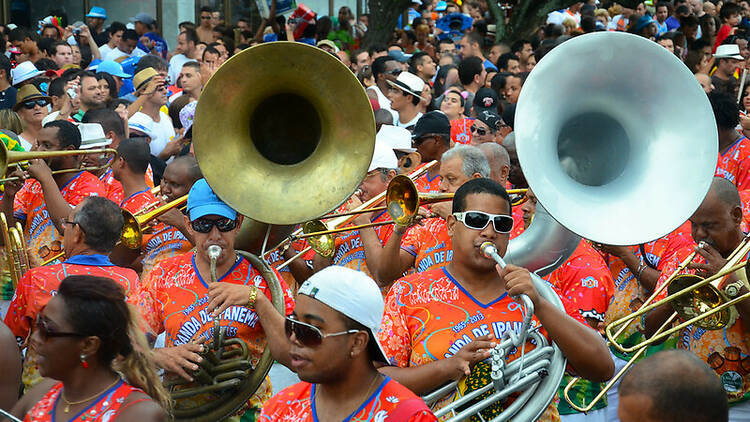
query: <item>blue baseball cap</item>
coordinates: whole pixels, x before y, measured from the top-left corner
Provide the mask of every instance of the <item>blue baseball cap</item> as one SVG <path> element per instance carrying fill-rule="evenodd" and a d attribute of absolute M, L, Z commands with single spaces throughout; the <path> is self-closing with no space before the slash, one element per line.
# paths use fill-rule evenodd
<path fill-rule="evenodd" d="M 132 75 L 136 72 L 135 71 L 137 64 L 140 59 L 140 57 L 130 57 L 120 62 L 120 64 L 122 69 L 124 73 Z"/>
<path fill-rule="evenodd" d="M 107 16 L 106 11 L 103 7 L 93 6 L 90 10 L 86 17 L 99 18 L 103 19 L 107 19 Z"/>
<path fill-rule="evenodd" d="M 121 64 L 115 61 L 111 60 L 105 60 L 98 64 L 96 68 L 96 73 L 107 73 L 111 75 L 126 79 L 132 77 L 132 75 L 125 73 L 123 69 Z"/>
<path fill-rule="evenodd" d="M 237 212 L 216 196 L 216 195 L 208 184 L 205 179 L 200 179 L 194 183 L 188 194 L 187 208 L 190 220 L 193 221 L 207 215 L 217 215 L 234 220 L 237 218 Z"/>

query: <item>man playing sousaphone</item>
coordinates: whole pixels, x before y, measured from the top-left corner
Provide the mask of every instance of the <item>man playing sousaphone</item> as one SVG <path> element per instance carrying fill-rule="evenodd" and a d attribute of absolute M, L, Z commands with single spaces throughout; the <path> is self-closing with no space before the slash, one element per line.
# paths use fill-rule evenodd
<path fill-rule="evenodd" d="M 512 265 L 500 270 L 493 260 L 486 258 L 481 251 L 481 245 L 486 242 L 494 244 L 500 256 L 505 255 L 513 222 L 509 197 L 503 186 L 489 179 L 480 178 L 467 181 L 454 194 L 452 213 L 447 220 L 447 230 L 452 242 L 453 259 L 447 266 L 408 276 L 396 282 L 388 294 L 379 339 L 393 366 L 379 369 L 417 394 L 428 393 L 452 380 L 459 380 L 472 373 L 465 385 L 478 384 L 485 373 L 489 379 L 489 364 L 481 363 L 490 357 L 490 351 L 502 338 L 506 331 L 518 332 L 525 318 L 523 308 L 511 298 L 521 294 L 527 295 L 534 305 L 533 326 L 542 325 L 542 334 L 558 345 L 573 370 L 581 376 L 596 381 L 603 381 L 612 376 L 614 366 L 604 343 L 598 333 L 587 326 L 576 309 L 567 314 L 542 296 L 534 285 L 528 270 Z M 541 421 L 557 420 L 557 412 L 553 404 L 543 415 Z M 456 398 L 454 394 L 436 403 L 433 411 L 443 407 Z M 482 413 L 486 419 L 501 410 L 500 405 L 495 405 Z M 520 348 L 513 348 L 509 355 L 513 359 L 520 355 Z M 533 348 L 527 343 L 527 352 Z"/>
<path fill-rule="evenodd" d="M 259 270 L 235 252 L 234 245 L 243 217 L 217 197 L 204 179 L 199 179 L 190 190 L 188 200 L 188 228 L 197 245 L 193 252 L 167 259 L 157 264 L 144 281 L 137 299 L 137 304 L 152 334 L 166 333 L 165 348 L 154 349 L 156 363 L 167 371 L 192 381 L 190 373 L 198 368 L 204 341 L 213 337 L 214 318 L 217 314 L 221 326 L 226 328 L 227 337 L 241 338 L 247 344 L 253 365 L 257 364 L 266 341 L 275 360 L 289 366 L 288 342 L 284 332 L 284 317 L 271 305 L 269 285 Z M 267 378 L 250 399 L 248 412 L 255 417 L 263 403 L 272 395 L 270 382 Z M 292 313 L 293 303 L 289 289 L 275 270 L 284 294 L 285 314 Z M 214 250 L 217 245 L 220 249 L 216 263 L 217 282 L 212 282 L 209 249 Z"/>
<path fill-rule="evenodd" d="M 77 168 L 82 158 L 78 155 L 32 160 L 27 172 L 28 176 L 18 169 L 10 175 L 22 178 L 5 183 L 5 193 L 0 204 L 0 210 L 7 216 L 13 216 L 24 225 L 24 236 L 28 241 L 30 263 L 33 268 L 62 251 L 62 219 L 68 217 L 72 208 L 89 196 L 104 196 L 105 191 L 104 187 L 97 177 L 86 171 L 64 173 L 53 175 L 50 171 Z M 78 149 L 81 144 L 81 135 L 78 129 L 70 122 L 58 120 L 47 123 L 39 133 L 35 151 L 58 151 Z"/>

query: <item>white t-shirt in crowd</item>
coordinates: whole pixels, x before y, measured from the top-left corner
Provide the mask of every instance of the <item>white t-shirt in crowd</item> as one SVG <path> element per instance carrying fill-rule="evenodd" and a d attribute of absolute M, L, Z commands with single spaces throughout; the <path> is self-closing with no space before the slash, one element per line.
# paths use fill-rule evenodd
<path fill-rule="evenodd" d="M 401 123 L 400 119 L 399 119 L 397 113 L 394 121 L 396 127 L 408 128 L 413 126 L 416 125 L 417 121 L 422 117 L 423 113 L 420 112 L 410 121 L 406 123 Z"/>
<path fill-rule="evenodd" d="M 149 133 L 151 135 L 150 150 L 152 155 L 157 156 L 162 152 L 168 142 L 174 138 L 176 134 L 170 118 L 166 113 L 160 111 L 160 118 L 159 122 L 155 122 L 147 115 L 141 112 L 136 112 L 133 117 L 140 115 L 138 119 L 146 119 L 150 122 Z"/>
<path fill-rule="evenodd" d="M 100 45 L 99 49 L 101 57 L 104 58 L 114 49 L 107 44 L 105 44 L 101 46 Z"/>
<path fill-rule="evenodd" d="M 133 52 L 129 55 L 118 48 L 113 48 L 106 56 L 102 54 L 103 60 L 112 60 L 116 61 L 119 58 L 124 56 L 135 57 L 139 57 L 144 56 L 148 54 L 137 48 L 133 49 Z"/>

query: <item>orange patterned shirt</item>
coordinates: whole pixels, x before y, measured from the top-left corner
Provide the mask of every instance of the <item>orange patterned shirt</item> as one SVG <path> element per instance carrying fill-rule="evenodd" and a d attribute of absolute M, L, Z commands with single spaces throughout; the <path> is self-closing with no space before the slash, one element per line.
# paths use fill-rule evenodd
<path fill-rule="evenodd" d="M 400 367 L 420 366 L 437 360 L 451 357 L 474 338 L 488 334 L 497 339 L 501 339 L 507 330 L 519 331 L 524 323 L 523 306 L 513 300 L 505 293 L 488 303 L 480 303 L 444 268 L 409 275 L 397 281 L 387 295 L 383 320 L 379 334 L 379 339 L 391 363 Z M 433 410 L 441 408 L 456 399 L 455 391 L 437 403 Z M 559 420 L 556 409 L 551 405 L 543 420 Z M 585 324 L 577 310 L 567 310 L 572 317 Z M 516 350 L 508 356 L 510 361 L 517 357 L 520 351 Z M 534 347 L 531 343 L 527 343 L 527 352 Z M 538 326 L 539 322 L 534 316 L 532 324 Z M 546 332 L 541 328 L 542 335 L 547 336 Z"/>
<path fill-rule="evenodd" d="M 451 129 L 451 139 L 454 143 L 459 144 L 471 144 L 471 131 L 470 129 L 473 124 L 474 119 L 464 118 L 462 119 L 455 119 L 450 121 Z"/>
<path fill-rule="evenodd" d="M 401 248 L 415 257 L 414 267 L 417 273 L 442 267 L 452 260 L 453 251 L 451 238 L 447 235 L 447 224 L 445 220 L 440 217 L 424 219 L 421 225 L 413 226 L 404 236 L 401 243 Z"/>
<path fill-rule="evenodd" d="M 208 283 L 198 273 L 193 252 L 161 261 L 154 268 L 143 282 L 136 299 L 137 306 L 153 334 L 166 333 L 165 348 L 185 344 L 194 339 L 200 343 L 212 337 L 213 329 L 213 321 L 209 307 Z M 257 365 L 265 346 L 265 335 L 257 314 L 253 310 L 243 306 L 230 306 L 219 317 L 221 327 L 227 327 L 227 338 L 240 338 L 246 342 L 250 353 L 252 365 Z M 244 285 L 253 284 L 270 299 L 271 295 L 267 282 L 259 271 L 252 267 L 246 259 L 238 256 L 237 260 L 227 273 L 218 278 L 218 282 L 223 282 Z M 250 401 L 251 406 L 258 407 L 271 396 L 270 380 L 266 379 Z M 284 295 L 285 315 L 291 314 L 295 305 L 284 279 L 273 269 L 278 278 Z"/>
<path fill-rule="evenodd" d="M 260 420 L 271 422 L 318 422 L 314 398 L 317 385 L 304 382 L 300 382 L 284 389 L 269 400 L 263 407 Z M 412 392 L 387 376 L 361 406 L 345 419 L 346 422 L 385 421 L 397 412 L 400 404 L 408 400 L 421 400 Z M 422 401 L 422 405 L 400 416 L 394 421 L 405 422 L 431 422 L 437 420 Z"/>
<path fill-rule="evenodd" d="M 28 179 L 16 195 L 14 201 L 14 217 L 25 222 L 24 227 L 24 236 L 27 242 L 31 267 L 35 267 L 62 251 L 62 236 L 55 227 L 47 210 L 41 184 L 33 179 Z M 90 196 L 104 196 L 104 188 L 101 182 L 91 173 L 82 171 L 64 185 L 60 190 L 63 197 L 73 208 Z"/>
<path fill-rule="evenodd" d="M 123 188 L 120 182 L 114 178 L 112 170 L 110 166 L 99 178 L 105 186 L 105 197 L 116 203 L 122 202 L 124 198 Z M 145 179 L 146 185 L 152 188 L 154 187 L 153 176 L 153 172 L 150 163 L 146 172 Z"/>
<path fill-rule="evenodd" d="M 750 189 L 750 140 L 742 136 L 722 154 L 719 155 L 715 176 L 726 178 L 735 184 L 739 190 Z"/>
<path fill-rule="evenodd" d="M 440 177 L 439 173 L 431 179 L 429 177 L 429 170 L 422 175 L 418 178 L 414 180 L 414 182 L 417 188 L 418 192 L 423 193 L 440 193 Z"/>
<path fill-rule="evenodd" d="M 372 278 L 372 276 L 366 264 L 364 246 L 358 229 L 347 233 L 336 240 L 337 248 L 332 260 L 334 265 L 342 266 L 363 272 Z M 387 242 L 393 232 L 393 225 L 389 224 L 373 227 L 381 244 L 381 246 Z M 390 217 L 387 212 L 383 211 L 371 220 L 373 222 L 390 221 Z"/>

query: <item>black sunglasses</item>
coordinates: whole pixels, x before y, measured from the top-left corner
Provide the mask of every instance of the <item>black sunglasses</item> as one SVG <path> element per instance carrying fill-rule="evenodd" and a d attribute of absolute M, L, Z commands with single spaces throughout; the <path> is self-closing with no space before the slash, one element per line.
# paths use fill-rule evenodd
<path fill-rule="evenodd" d="M 41 99 L 37 100 L 33 100 L 23 103 L 23 107 L 29 110 L 34 109 L 37 105 L 41 107 L 45 107 L 49 104 L 47 100 Z"/>
<path fill-rule="evenodd" d="M 401 72 L 402 74 L 402 70 L 400 69 L 394 69 L 385 73 L 396 76 L 400 75 Z"/>
<path fill-rule="evenodd" d="M 85 335 L 77 333 L 71 332 L 64 332 L 56 331 L 50 328 L 47 321 L 40 316 L 37 316 L 35 324 L 36 331 L 39 335 L 42 340 L 45 341 L 50 338 L 59 337 L 85 337 Z"/>
<path fill-rule="evenodd" d="M 194 230 L 199 233 L 209 233 L 215 225 L 220 232 L 228 232 L 235 229 L 237 225 L 237 221 L 227 218 L 222 218 L 214 220 L 203 218 L 199 218 L 191 222 L 191 225 Z"/>
<path fill-rule="evenodd" d="M 320 345 L 324 338 L 352 334 L 359 332 L 359 330 L 349 330 L 335 333 L 323 334 L 320 329 L 312 325 L 299 321 L 289 316 L 285 320 L 285 331 L 288 338 L 291 338 L 292 332 L 301 344 L 307 347 L 316 347 Z"/>
<path fill-rule="evenodd" d="M 200 16 L 200 18 L 204 20 L 208 20 L 211 19 L 211 16 Z"/>
<path fill-rule="evenodd" d="M 479 128 L 473 125 L 470 127 L 471 133 L 476 132 L 479 136 L 483 136 L 487 134 L 488 132 L 487 130 L 483 128 Z"/>
<path fill-rule="evenodd" d="M 513 227 L 513 218 L 508 215 L 489 214 L 481 211 L 467 211 L 465 212 L 459 212 L 452 214 L 456 219 L 464 224 L 466 227 L 477 230 L 482 230 L 492 221 L 494 230 L 498 233 L 509 233 Z"/>

